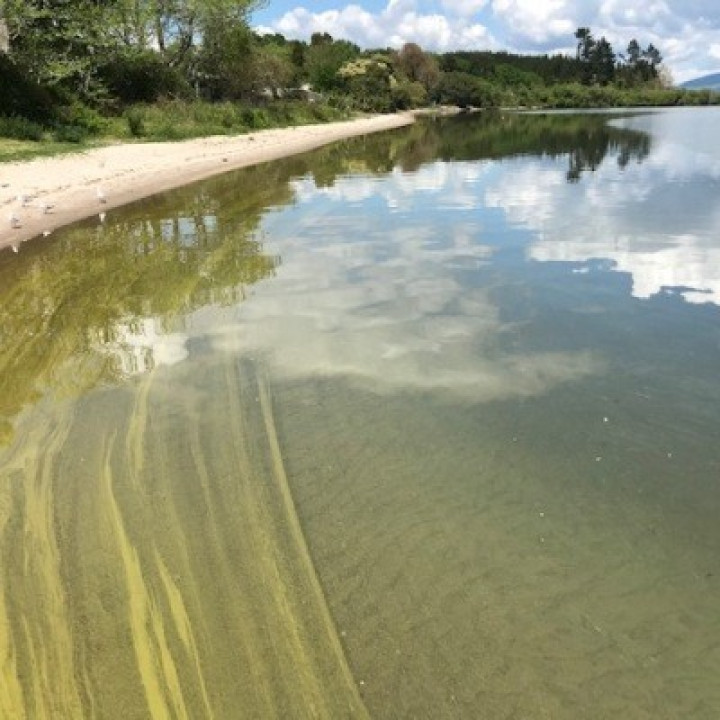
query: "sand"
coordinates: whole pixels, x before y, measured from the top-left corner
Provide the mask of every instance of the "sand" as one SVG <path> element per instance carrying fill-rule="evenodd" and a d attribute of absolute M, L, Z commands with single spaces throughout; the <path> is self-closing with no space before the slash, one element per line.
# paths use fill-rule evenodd
<path fill-rule="evenodd" d="M 36 159 L 32 161 L 0 164 L 0 248 L 10 246 L 19 249 L 21 243 L 71 223 L 112 209 L 147 196 L 194 182 L 224 172 L 304 152 L 341 139 L 404 126 L 413 123 L 413 114 L 403 114 L 376 116 L 341 122 L 261 131 L 234 137 L 217 136 L 172 143 L 131 143 L 108 146 L 75 154 Z"/>

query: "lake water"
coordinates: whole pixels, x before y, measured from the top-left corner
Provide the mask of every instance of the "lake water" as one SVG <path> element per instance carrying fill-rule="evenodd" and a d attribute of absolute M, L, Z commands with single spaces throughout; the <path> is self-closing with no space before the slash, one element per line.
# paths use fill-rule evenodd
<path fill-rule="evenodd" d="M 410 128 L 329 146 L 315 153 L 217 178 L 126 207 L 0 255 L 0 718 L 261 718 L 716 719 L 720 715 L 720 113 L 715 108 L 628 113 L 483 115 L 422 122 Z"/>

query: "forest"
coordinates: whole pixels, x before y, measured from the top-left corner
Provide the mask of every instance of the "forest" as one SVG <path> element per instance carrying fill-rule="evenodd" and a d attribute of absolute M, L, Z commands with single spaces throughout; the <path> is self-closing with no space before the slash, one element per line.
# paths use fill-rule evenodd
<path fill-rule="evenodd" d="M 385 48 L 363 49 L 347 40 L 316 32 L 307 42 L 253 32 L 250 19 L 262 0 L 0 0 L 0 138 L 43 143 L 43 152 L 103 137 L 173 139 L 213 134 L 230 134 L 268 127 L 335 120 L 359 112 L 388 112 L 437 105 L 451 105 L 466 108 L 572 108 L 717 104 L 720 94 L 674 87 L 659 49 L 631 37 L 622 52 L 616 52 L 605 37 L 596 38 L 587 26 L 575 31 L 575 55 L 520 55 L 482 50 L 434 54 L 411 42 L 398 49 Z M 0 160 L 33 155 L 26 145 L 14 149 L 6 144 L 0 147 Z"/>

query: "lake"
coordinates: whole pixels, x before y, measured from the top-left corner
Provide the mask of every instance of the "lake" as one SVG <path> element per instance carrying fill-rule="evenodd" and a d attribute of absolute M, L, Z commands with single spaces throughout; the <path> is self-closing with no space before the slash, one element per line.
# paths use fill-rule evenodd
<path fill-rule="evenodd" d="M 232 173 L 142 201 L 0 254 L 0 718 L 264 718 L 713 719 L 720 716 L 720 122 L 720 110 L 700 108 L 609 113 L 483 114 L 422 121 L 409 128 L 338 143 L 306 155 Z"/>

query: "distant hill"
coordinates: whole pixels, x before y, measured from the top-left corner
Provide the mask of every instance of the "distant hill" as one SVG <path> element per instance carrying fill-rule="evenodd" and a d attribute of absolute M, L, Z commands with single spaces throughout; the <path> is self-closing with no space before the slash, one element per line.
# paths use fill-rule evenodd
<path fill-rule="evenodd" d="M 682 83 L 681 87 L 689 89 L 709 89 L 717 91 L 720 91 L 720 73 L 715 73 L 704 76 Z"/>

